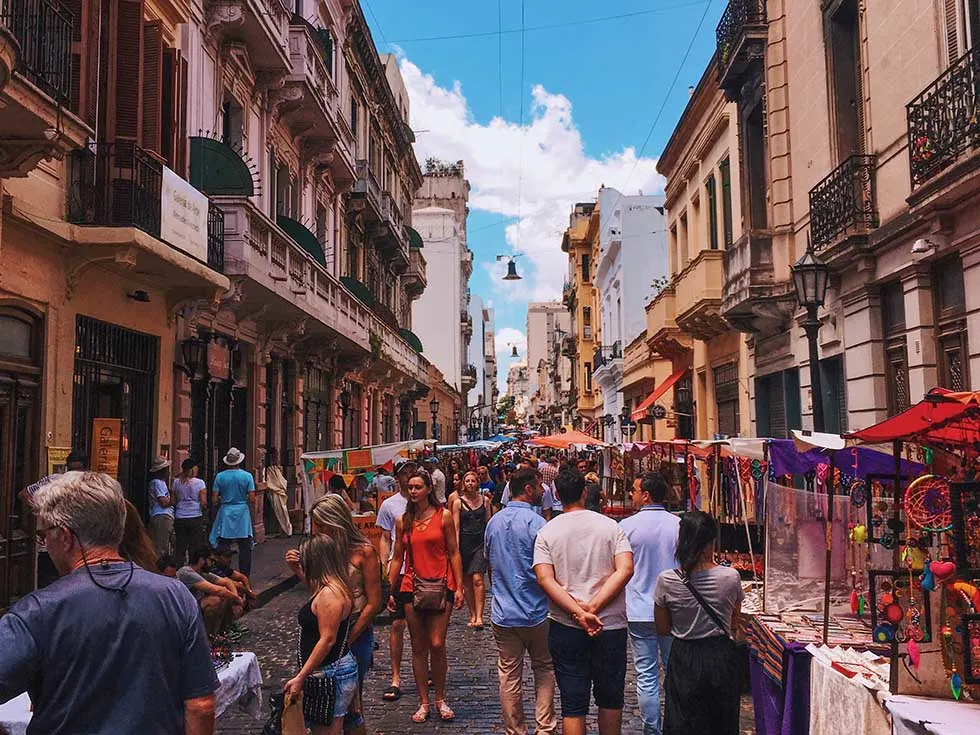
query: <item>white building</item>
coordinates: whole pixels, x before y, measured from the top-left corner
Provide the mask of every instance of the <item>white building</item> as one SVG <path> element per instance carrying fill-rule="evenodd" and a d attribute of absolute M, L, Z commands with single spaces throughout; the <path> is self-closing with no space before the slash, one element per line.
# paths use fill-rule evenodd
<path fill-rule="evenodd" d="M 533 302 L 528 305 L 526 325 L 527 343 L 527 361 L 529 377 L 529 389 L 531 404 L 531 412 L 535 419 L 535 425 L 545 423 L 550 419 L 551 407 L 557 405 L 558 401 L 554 394 L 551 377 L 555 354 L 553 348 L 556 334 L 560 333 L 564 336 L 570 333 L 570 315 L 564 304 L 557 302 Z"/>
<path fill-rule="evenodd" d="M 478 436 L 482 438 L 495 433 L 496 420 L 497 376 L 493 316 L 493 309 L 485 306 L 481 296 L 472 293 L 469 304 L 469 314 L 473 324 L 473 332 L 468 351 L 468 363 L 476 367 L 476 384 L 468 395 L 467 427 L 478 430 Z"/>
<path fill-rule="evenodd" d="M 531 403 L 529 371 L 526 362 L 516 362 L 509 367 L 507 381 L 507 395 L 514 399 L 514 410 L 518 423 L 523 423 L 529 414 Z"/>
<path fill-rule="evenodd" d="M 623 349 L 646 329 L 645 304 L 653 292 L 652 285 L 656 280 L 669 277 L 667 233 L 663 196 L 623 195 L 613 188 L 603 187 L 599 193 L 600 231 L 594 283 L 597 290 L 600 315 L 600 342 L 593 355 L 593 376 L 601 391 L 603 403 L 601 415 L 611 415 L 618 419 L 623 407 Z M 618 421 L 604 428 L 606 441 L 618 441 Z"/>

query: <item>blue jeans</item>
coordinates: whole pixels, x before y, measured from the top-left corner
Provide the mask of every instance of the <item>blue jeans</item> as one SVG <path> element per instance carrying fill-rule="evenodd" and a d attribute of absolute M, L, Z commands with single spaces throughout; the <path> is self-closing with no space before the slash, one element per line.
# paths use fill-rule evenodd
<path fill-rule="evenodd" d="M 665 672 L 673 638 L 669 636 L 658 636 L 654 622 L 628 622 L 628 628 L 636 671 L 636 684 L 639 707 L 644 725 L 644 735 L 661 735 L 660 721 L 661 708 L 660 701 L 659 663 L 662 662 Z"/>

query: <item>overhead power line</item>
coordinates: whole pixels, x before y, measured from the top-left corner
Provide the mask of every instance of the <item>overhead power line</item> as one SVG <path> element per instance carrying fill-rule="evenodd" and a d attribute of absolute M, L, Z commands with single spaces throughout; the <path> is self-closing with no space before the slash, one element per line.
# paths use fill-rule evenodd
<path fill-rule="evenodd" d="M 501 35 L 512 35 L 524 33 L 580 26 L 657 14 L 673 10 L 710 4 L 711 0 L 695 0 L 695 1 L 630 12 L 592 18 L 568 21 L 503 30 L 499 29 L 487 31 L 469 32 L 436 36 L 396 39 L 393 43 L 413 43 L 485 37 Z"/>

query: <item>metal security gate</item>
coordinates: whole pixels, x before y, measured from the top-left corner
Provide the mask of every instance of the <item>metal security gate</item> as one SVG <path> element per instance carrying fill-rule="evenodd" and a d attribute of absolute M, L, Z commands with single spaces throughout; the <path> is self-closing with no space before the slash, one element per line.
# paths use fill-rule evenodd
<path fill-rule="evenodd" d="M 84 316 L 77 316 L 76 333 L 72 425 L 72 443 L 74 447 L 83 448 L 92 456 L 92 421 L 96 418 L 121 418 L 121 442 L 118 479 L 127 497 L 145 514 L 147 503 L 148 468 L 153 456 L 153 432 L 159 356 L 159 338 Z"/>

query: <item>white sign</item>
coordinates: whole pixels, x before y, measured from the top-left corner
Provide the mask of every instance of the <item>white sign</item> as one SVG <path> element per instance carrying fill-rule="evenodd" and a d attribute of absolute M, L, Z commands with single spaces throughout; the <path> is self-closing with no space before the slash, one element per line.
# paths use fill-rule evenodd
<path fill-rule="evenodd" d="M 160 239 L 207 264 L 208 216 L 209 202 L 207 196 L 197 190 L 169 168 L 164 167 L 162 181 L 161 204 L 161 230 Z"/>

